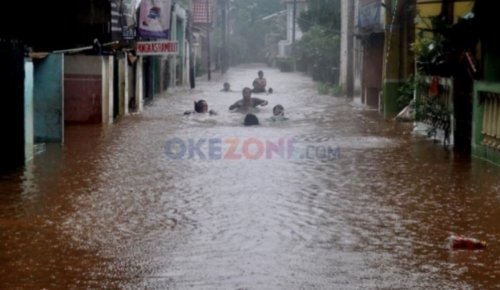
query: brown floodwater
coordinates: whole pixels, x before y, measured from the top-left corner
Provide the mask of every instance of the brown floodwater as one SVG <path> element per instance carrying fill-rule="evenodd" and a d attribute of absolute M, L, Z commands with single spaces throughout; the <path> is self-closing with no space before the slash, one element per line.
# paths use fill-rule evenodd
<path fill-rule="evenodd" d="M 282 73 L 270 68 L 251 65 L 231 69 L 227 77 L 211 82 L 199 79 L 196 90 L 165 94 L 146 107 L 144 112 L 124 117 L 111 126 L 71 126 L 66 128 L 66 141 L 63 146 L 47 144 L 45 151 L 22 169 L 0 177 L 0 289 L 362 289 L 500 289 L 500 227 L 500 169 L 488 163 L 463 156 L 412 132 L 412 125 L 382 119 L 377 112 L 345 99 L 318 94 L 316 85 L 309 78 L 298 73 Z M 243 114 L 228 112 L 228 106 L 241 98 L 241 89 L 250 84 L 259 69 L 263 69 L 274 94 L 254 95 L 270 102 L 256 112 L 261 126 L 243 127 Z M 461 234 L 488 241 L 487 249 L 479 251 L 451 251 L 445 244 L 450 234 Z M 184 111 L 192 109 L 193 100 L 208 100 L 209 108 L 218 112 L 218 116 L 182 116 Z M 273 105 L 284 105 L 287 121 L 270 120 Z M 222 82 L 230 81 L 234 92 L 221 93 Z"/>

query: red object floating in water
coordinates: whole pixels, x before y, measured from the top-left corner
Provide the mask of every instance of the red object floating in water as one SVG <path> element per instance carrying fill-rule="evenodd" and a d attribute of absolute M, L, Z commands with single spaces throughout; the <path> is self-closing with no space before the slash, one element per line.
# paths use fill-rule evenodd
<path fill-rule="evenodd" d="M 467 237 L 454 235 L 449 238 L 450 246 L 452 249 L 457 250 L 461 249 L 470 250 L 477 250 L 486 248 L 487 243 L 484 241 L 478 239 Z"/>

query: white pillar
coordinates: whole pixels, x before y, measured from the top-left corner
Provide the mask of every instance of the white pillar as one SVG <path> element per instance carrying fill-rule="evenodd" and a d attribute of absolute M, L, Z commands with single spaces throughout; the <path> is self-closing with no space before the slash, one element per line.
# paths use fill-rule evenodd
<path fill-rule="evenodd" d="M 185 86 L 188 81 L 188 78 L 186 72 L 190 71 L 189 70 L 188 65 L 187 67 L 188 51 L 187 40 L 185 36 L 180 44 L 179 51 L 183 57 L 180 61 L 181 61 L 182 70 L 181 81 L 181 86 Z M 184 33 L 186 30 L 187 23 L 186 18 L 182 18 L 182 23 L 181 28 Z"/>
<path fill-rule="evenodd" d="M 113 123 L 113 83 L 113 60 L 114 60 L 113 56 L 105 56 L 101 57 L 102 63 L 102 83 L 103 81 L 102 88 L 103 89 L 102 96 L 102 116 L 103 124 L 107 125 Z"/>
<path fill-rule="evenodd" d="M 25 75 L 24 94 L 25 104 L 24 110 L 25 116 L 24 120 L 25 134 L 25 160 L 26 162 L 33 159 L 34 151 L 34 111 L 33 104 L 34 68 L 33 63 L 31 59 L 25 58 Z"/>
<path fill-rule="evenodd" d="M 143 111 L 143 57 L 139 56 L 137 60 L 136 69 L 136 105 L 138 113 Z"/>

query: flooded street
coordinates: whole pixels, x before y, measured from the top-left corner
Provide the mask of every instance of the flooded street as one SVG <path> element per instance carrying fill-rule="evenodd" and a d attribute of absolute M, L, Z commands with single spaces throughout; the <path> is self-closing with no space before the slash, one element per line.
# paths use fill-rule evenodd
<path fill-rule="evenodd" d="M 231 69 L 227 77 L 209 82 L 199 79 L 195 90 L 159 97 L 141 113 L 125 117 L 109 127 L 77 126 L 66 127 L 65 146 L 50 145 L 22 170 L 0 178 L 0 289 L 279 289 L 500 289 L 500 227 L 500 169 L 482 161 L 466 158 L 412 133 L 412 125 L 383 120 L 377 112 L 340 98 L 318 94 L 316 84 L 300 73 L 282 73 L 272 68 L 251 65 Z M 261 68 L 274 94 L 253 94 L 270 102 L 256 113 L 262 125 L 251 127 L 242 126 L 244 115 L 228 111 L 228 107 L 241 98 L 241 89 L 250 84 Z M 445 240 L 454 232 L 488 241 L 488 247 L 482 251 L 449 251 Z M 192 110 L 194 100 L 205 99 L 218 116 L 183 116 L 183 111 Z M 270 118 L 275 104 L 283 104 L 287 121 L 274 123 Z M 230 81 L 233 92 L 220 92 L 224 81 Z"/>

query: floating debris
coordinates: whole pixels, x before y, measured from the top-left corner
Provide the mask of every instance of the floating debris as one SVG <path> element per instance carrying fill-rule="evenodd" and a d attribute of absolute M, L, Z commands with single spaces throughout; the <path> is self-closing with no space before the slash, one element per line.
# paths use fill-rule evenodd
<path fill-rule="evenodd" d="M 462 235 L 453 235 L 448 238 L 449 246 L 451 249 L 456 250 L 477 250 L 486 248 L 487 244 L 486 242 L 475 238 L 460 236 Z"/>

